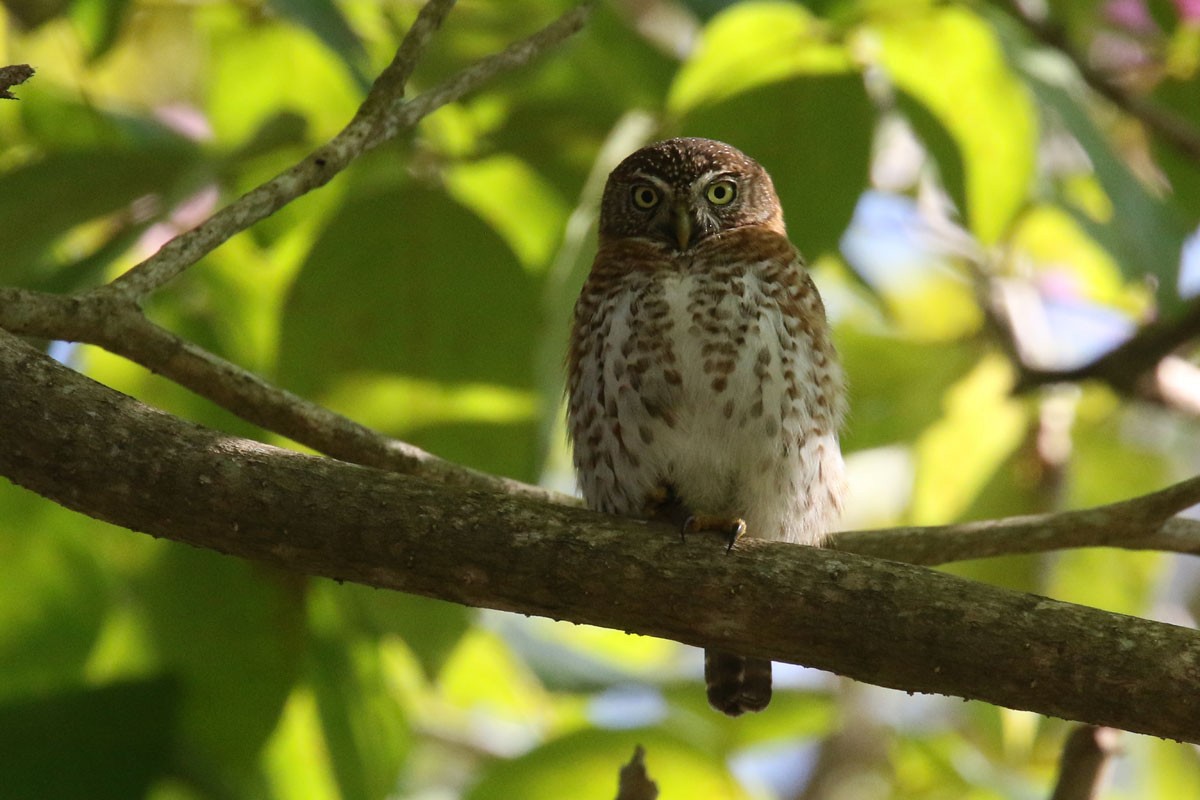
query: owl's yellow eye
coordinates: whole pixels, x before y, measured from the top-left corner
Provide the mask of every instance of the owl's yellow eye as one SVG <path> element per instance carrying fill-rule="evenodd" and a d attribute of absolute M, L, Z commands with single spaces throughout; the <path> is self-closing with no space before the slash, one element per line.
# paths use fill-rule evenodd
<path fill-rule="evenodd" d="M 723 206 L 728 204 L 733 201 L 737 193 L 737 187 L 734 181 L 725 179 L 717 181 L 711 184 L 706 191 L 706 197 L 713 205 Z"/>
<path fill-rule="evenodd" d="M 651 186 L 644 184 L 636 185 L 632 190 L 632 199 L 634 203 L 638 208 L 646 210 L 650 209 L 657 205 L 659 201 L 659 194 L 657 190 Z"/>

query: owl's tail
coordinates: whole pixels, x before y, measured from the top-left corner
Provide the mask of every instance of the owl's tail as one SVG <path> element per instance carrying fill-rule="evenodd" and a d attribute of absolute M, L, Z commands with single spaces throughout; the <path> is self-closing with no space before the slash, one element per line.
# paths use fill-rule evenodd
<path fill-rule="evenodd" d="M 738 716 L 747 711 L 761 711 L 769 704 L 771 697 L 771 660 L 752 658 L 710 649 L 705 651 L 705 676 L 708 699 L 713 708 L 730 716 Z"/>

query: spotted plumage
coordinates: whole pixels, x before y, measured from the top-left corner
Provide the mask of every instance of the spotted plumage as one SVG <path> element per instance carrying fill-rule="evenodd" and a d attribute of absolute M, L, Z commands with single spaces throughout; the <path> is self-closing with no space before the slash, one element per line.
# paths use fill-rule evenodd
<path fill-rule="evenodd" d="M 763 538 L 816 545 L 830 532 L 840 511 L 844 486 L 838 431 L 844 411 L 843 379 L 819 294 L 787 235 L 771 177 L 755 162 L 729 145 L 705 139 L 673 139 L 643 148 L 627 158 L 610 174 L 602 200 L 598 252 L 575 309 L 568 360 L 569 427 L 581 490 L 589 506 L 608 513 L 666 519 L 695 528 L 717 528 Z M 730 715 L 763 708 L 770 699 L 770 662 L 708 651 L 705 669 L 711 704 Z"/>

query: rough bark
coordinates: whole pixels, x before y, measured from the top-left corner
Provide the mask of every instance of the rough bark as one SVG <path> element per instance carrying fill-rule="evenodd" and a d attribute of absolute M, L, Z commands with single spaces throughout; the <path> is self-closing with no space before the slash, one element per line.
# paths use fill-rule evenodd
<path fill-rule="evenodd" d="M 1200 742 L 1200 635 L 1191 630 L 986 586 L 918 567 L 841 552 L 750 541 L 725 556 L 723 543 L 693 536 L 684 543 L 669 527 L 601 515 L 496 491 L 460 489 L 325 458 L 299 454 L 202 428 L 140 404 L 60 365 L 7 333 L 0 333 L 0 475 L 75 510 L 128 528 L 292 570 L 481 606 L 586 623 L 817 667 L 885 687 L 957 696 L 1169 738 Z"/>

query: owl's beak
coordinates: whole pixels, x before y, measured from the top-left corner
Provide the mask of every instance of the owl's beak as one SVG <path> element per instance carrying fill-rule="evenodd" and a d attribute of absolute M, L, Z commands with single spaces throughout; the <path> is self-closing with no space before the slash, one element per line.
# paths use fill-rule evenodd
<path fill-rule="evenodd" d="M 680 250 L 686 250 L 692 238 L 694 228 L 692 219 L 686 207 L 678 205 L 673 208 L 672 213 L 673 231 Z"/>

